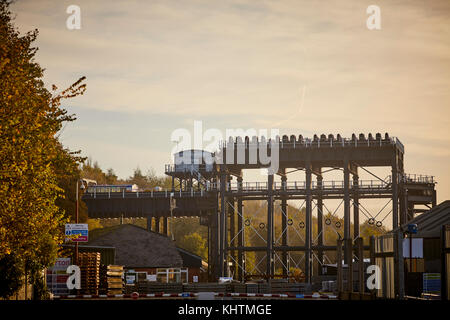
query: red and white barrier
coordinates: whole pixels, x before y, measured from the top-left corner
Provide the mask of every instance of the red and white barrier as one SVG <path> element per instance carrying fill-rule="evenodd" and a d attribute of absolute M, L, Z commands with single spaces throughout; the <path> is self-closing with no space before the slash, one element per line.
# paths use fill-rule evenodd
<path fill-rule="evenodd" d="M 127 299 L 150 298 L 190 298 L 197 297 L 199 293 L 163 293 L 141 294 L 135 292 L 131 294 L 99 295 L 71 295 L 53 296 L 53 299 L 100 299 L 123 298 Z M 321 294 L 315 293 L 311 295 L 303 294 L 272 294 L 250 293 L 214 293 L 215 297 L 247 298 L 270 298 L 303 299 L 337 299 L 337 296 L 332 294 Z"/>

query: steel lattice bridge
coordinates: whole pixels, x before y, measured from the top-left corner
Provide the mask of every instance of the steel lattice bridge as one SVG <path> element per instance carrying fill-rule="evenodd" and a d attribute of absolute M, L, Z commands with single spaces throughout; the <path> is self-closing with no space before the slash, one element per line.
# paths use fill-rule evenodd
<path fill-rule="evenodd" d="M 152 219 L 156 220 L 155 231 L 160 233 L 160 220 L 163 219 L 162 233 L 168 234 L 168 219 L 197 216 L 202 224 L 208 226 L 209 270 L 212 281 L 221 276 L 231 276 L 242 281 L 249 275 L 258 275 L 266 277 L 289 277 L 291 267 L 301 268 L 305 281 L 311 283 L 314 275 L 321 275 L 321 266 L 326 263 L 335 263 L 327 257 L 326 252 L 335 251 L 337 246 L 328 243 L 325 230 L 330 227 L 341 239 L 355 241 L 360 235 L 360 216 L 377 227 L 385 226 L 386 218 L 392 222 L 392 230 L 413 218 L 415 214 L 426 211 L 415 207 L 420 204 L 432 208 L 436 203 L 435 182 L 433 176 L 409 175 L 404 173 L 404 147 L 399 139 L 380 134 L 347 138 L 330 134 L 305 138 L 293 135 L 276 138 L 279 165 L 276 173 L 268 173 L 265 182 L 249 182 L 243 180 L 243 170 L 268 168 L 260 162 L 260 149 L 272 153 L 274 140 L 254 137 L 230 139 L 220 144 L 218 154 L 220 159 L 228 160 L 211 164 L 203 162 L 202 157 L 206 151 L 188 150 L 175 154 L 175 165 L 166 165 L 165 172 L 172 177 L 172 189 L 163 191 L 111 192 L 96 193 L 96 189 L 83 195 L 90 218 L 115 218 L 128 217 L 147 218 L 147 225 L 150 230 Z M 380 199 L 384 204 L 376 214 L 367 209 L 363 203 L 364 199 Z M 390 175 L 382 180 L 370 170 L 375 167 L 384 167 L 390 169 Z M 287 201 L 295 200 L 302 204 L 296 209 L 303 209 L 304 216 L 289 211 Z M 257 212 L 244 212 L 244 201 L 259 201 Z M 342 180 L 323 180 L 323 174 L 334 171 L 342 175 Z M 304 180 L 295 182 L 288 179 L 293 172 L 304 172 Z M 252 266 L 246 265 L 247 255 L 253 253 L 258 257 Z M 200 155 L 200 161 L 182 162 L 183 152 L 194 160 Z M 372 180 L 361 180 L 358 173 L 363 171 L 372 176 Z M 327 200 L 338 200 L 339 204 L 336 208 L 327 208 Z M 259 246 L 248 246 L 245 239 L 258 239 Z M 343 224 L 336 214 L 339 209 L 343 210 Z M 344 246 L 345 258 L 352 248 Z M 281 182 L 274 181 L 274 175 L 281 176 Z M 275 228 L 276 218 L 280 223 L 281 229 Z M 356 252 L 355 260 L 362 259 Z M 292 243 L 295 237 L 297 244 Z"/>

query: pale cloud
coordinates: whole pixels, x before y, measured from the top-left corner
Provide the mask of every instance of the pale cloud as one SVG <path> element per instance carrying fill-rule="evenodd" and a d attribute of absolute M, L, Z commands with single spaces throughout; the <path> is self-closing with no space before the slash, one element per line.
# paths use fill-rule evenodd
<path fill-rule="evenodd" d="M 405 156 L 412 168 L 432 167 L 436 161 L 448 163 L 449 132 L 450 74 L 450 1 L 376 1 L 381 10 L 382 30 L 370 31 L 366 28 L 366 9 L 373 1 L 300 1 L 296 0 L 268 1 L 235 0 L 231 1 L 187 0 L 183 1 L 77 1 L 82 13 L 82 30 L 70 31 L 65 28 L 66 9 L 73 1 L 40 1 L 22 0 L 12 5 L 22 32 L 35 28 L 40 29 L 38 61 L 46 68 L 46 79 L 49 84 L 68 85 L 84 74 L 88 79 L 88 90 L 84 96 L 69 102 L 68 107 L 79 110 L 147 116 L 149 129 L 164 119 L 168 124 L 155 133 L 155 141 L 166 141 L 177 124 L 191 128 L 193 120 L 205 120 L 206 127 L 272 127 L 275 123 L 286 134 L 339 133 L 349 135 L 354 132 L 388 132 L 399 137 L 411 153 Z M 66 141 L 83 146 L 89 143 L 80 136 L 82 130 L 75 125 L 66 131 L 72 138 Z M 449 177 L 448 166 L 440 165 L 435 176 Z M 124 132 L 132 132 L 136 124 L 123 122 Z M 170 149 L 161 145 L 151 151 L 165 153 Z M 141 157 L 138 149 L 127 150 L 130 156 Z M 443 187 L 438 191 L 450 196 L 450 185 Z M 93 157 L 102 158 L 103 154 L 95 152 L 96 146 L 90 149 Z M 427 153 L 428 159 L 420 158 L 420 153 Z M 99 116 L 98 124 L 106 127 Z"/>

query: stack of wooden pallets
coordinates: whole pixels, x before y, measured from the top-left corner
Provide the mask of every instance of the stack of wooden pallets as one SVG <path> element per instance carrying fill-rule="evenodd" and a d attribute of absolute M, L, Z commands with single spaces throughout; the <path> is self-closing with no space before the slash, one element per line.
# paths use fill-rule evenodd
<path fill-rule="evenodd" d="M 100 279 L 100 260 L 101 256 L 99 252 L 83 252 L 79 253 L 78 260 L 78 264 L 80 268 L 81 274 L 81 290 L 83 294 L 98 294 L 98 291 Z"/>
<path fill-rule="evenodd" d="M 108 265 L 110 266 L 107 266 L 107 294 L 113 295 L 114 294 L 122 294 L 123 292 L 123 266 L 112 265 Z"/>

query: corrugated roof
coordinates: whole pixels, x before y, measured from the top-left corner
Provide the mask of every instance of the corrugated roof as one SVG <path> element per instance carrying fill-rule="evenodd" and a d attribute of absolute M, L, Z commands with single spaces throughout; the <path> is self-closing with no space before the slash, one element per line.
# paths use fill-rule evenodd
<path fill-rule="evenodd" d="M 401 226 L 402 231 L 407 231 L 408 224 L 417 224 L 418 229 L 418 233 L 413 237 L 440 237 L 442 226 L 445 225 L 450 224 L 450 200 L 446 200 L 428 211 L 423 213 L 417 217 L 409 221 L 405 224 Z"/>
<path fill-rule="evenodd" d="M 145 267 L 150 268 L 163 267 L 182 267 L 183 263 L 182 259 L 174 243 L 166 236 L 158 233 L 152 232 L 138 226 L 129 224 L 125 224 L 107 228 L 103 228 L 94 230 L 89 234 L 90 240 L 88 244 L 92 246 L 111 246 L 116 248 L 116 256 L 115 263 L 127 267 Z"/>

